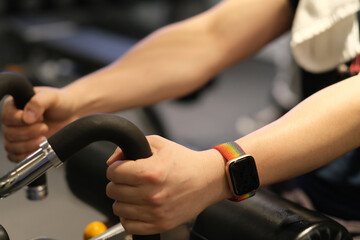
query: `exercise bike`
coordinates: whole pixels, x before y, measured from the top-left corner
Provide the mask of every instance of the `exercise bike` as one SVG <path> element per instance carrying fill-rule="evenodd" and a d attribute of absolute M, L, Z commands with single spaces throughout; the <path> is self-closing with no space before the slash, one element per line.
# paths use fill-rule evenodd
<path fill-rule="evenodd" d="M 206 209 L 190 223 L 186 224 L 187 239 L 194 240 L 230 239 L 265 240 L 269 239 L 284 240 L 332 239 L 351 240 L 351 236 L 343 226 L 320 213 L 306 209 L 296 204 L 281 198 L 275 194 L 265 190 L 260 190 L 255 197 L 239 203 L 224 201 L 216 204 Z M 19 163 L 10 171 L 0 178 L 0 198 L 3 198 L 28 185 L 43 175 L 49 170 L 55 167 L 59 167 L 73 155 L 91 143 L 99 141 L 110 141 L 120 147 L 124 152 L 128 159 L 146 158 L 151 156 L 151 151 L 148 143 L 144 135 L 134 124 L 123 118 L 109 114 L 96 114 L 79 119 L 65 127 L 41 144 L 39 149 Z M 15 104 L 19 109 L 23 107 L 33 94 L 32 87 L 22 76 L 12 73 L 1 73 L 0 78 L 0 96 L 11 94 L 14 98 Z M 100 240 L 129 239 L 129 235 L 124 229 L 120 222 L 91 240 Z M 166 236 L 159 233 L 154 235 L 133 235 L 132 239 L 136 240 L 143 239 L 172 239 L 171 234 Z M 46 192 L 43 186 L 31 186 L 30 196 L 42 197 Z M 9 236 L 5 229 L 0 224 L 0 240 L 10 240 Z M 34 194 L 34 188 L 40 193 Z M 40 184 L 45 185 L 46 181 Z"/>

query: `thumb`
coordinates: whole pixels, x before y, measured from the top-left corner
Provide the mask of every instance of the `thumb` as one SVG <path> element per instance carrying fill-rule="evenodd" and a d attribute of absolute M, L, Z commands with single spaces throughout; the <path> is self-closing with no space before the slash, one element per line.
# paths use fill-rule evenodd
<path fill-rule="evenodd" d="M 33 102 L 31 101 L 25 106 L 23 116 L 23 121 L 27 124 L 32 124 L 36 122 L 41 122 L 43 119 L 44 108 L 40 106 L 37 102 Z"/>
<path fill-rule="evenodd" d="M 32 124 L 36 122 L 40 122 L 43 121 L 43 116 L 45 111 L 51 106 L 53 101 L 54 101 L 54 96 L 51 92 L 47 91 L 40 91 L 35 94 L 25 106 L 23 116 L 23 121 L 27 124 Z"/>

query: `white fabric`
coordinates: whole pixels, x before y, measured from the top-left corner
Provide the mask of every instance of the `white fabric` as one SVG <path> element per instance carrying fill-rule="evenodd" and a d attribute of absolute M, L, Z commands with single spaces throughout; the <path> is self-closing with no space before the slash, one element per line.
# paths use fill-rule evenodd
<path fill-rule="evenodd" d="M 306 70 L 314 73 L 318 73 L 331 70 L 335 68 L 340 64 L 350 60 L 356 56 L 360 51 L 359 31 L 358 22 L 356 14 L 360 7 L 360 0 L 300 0 L 296 11 L 292 28 L 292 33 L 291 46 L 294 57 L 298 64 Z"/>

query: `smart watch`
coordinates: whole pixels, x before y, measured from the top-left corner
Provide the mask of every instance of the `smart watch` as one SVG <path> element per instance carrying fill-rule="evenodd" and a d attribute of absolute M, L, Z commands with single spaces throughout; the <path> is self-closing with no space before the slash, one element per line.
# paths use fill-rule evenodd
<path fill-rule="evenodd" d="M 241 201 L 250 197 L 254 196 L 260 184 L 257 170 L 254 158 L 246 153 L 236 142 L 228 142 L 212 147 L 219 151 L 227 161 L 226 164 L 226 173 L 228 182 L 231 190 L 234 196 L 228 200 L 237 201 Z"/>

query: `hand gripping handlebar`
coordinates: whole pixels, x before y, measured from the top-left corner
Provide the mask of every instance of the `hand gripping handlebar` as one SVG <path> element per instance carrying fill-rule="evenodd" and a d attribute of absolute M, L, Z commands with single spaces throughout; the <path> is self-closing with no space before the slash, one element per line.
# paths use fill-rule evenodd
<path fill-rule="evenodd" d="M 146 158 L 151 156 L 151 150 L 148 142 L 143 133 L 133 124 L 124 118 L 109 114 L 96 114 L 85 117 L 73 122 L 65 127 L 43 142 L 38 150 L 18 164 L 16 167 L 5 176 L 0 179 L 0 197 L 4 197 L 15 191 L 25 185 L 32 179 L 44 173 L 51 168 L 60 166 L 65 161 L 74 154 L 91 143 L 97 141 L 109 141 L 118 145 L 122 150 L 127 158 L 133 160 L 141 158 Z M 134 235 L 133 240 L 160 240 L 160 234 L 154 235 Z"/>
<path fill-rule="evenodd" d="M 23 109 L 28 101 L 34 96 L 34 92 L 33 87 L 29 81 L 21 75 L 17 73 L 13 72 L 2 72 L 0 75 L 0 96 L 1 100 L 5 95 L 10 95 L 14 98 L 14 102 L 17 109 Z M 29 184 L 26 191 L 26 195 L 28 199 L 33 200 L 37 200 L 44 199 L 48 193 L 46 175 L 44 174 Z"/>

